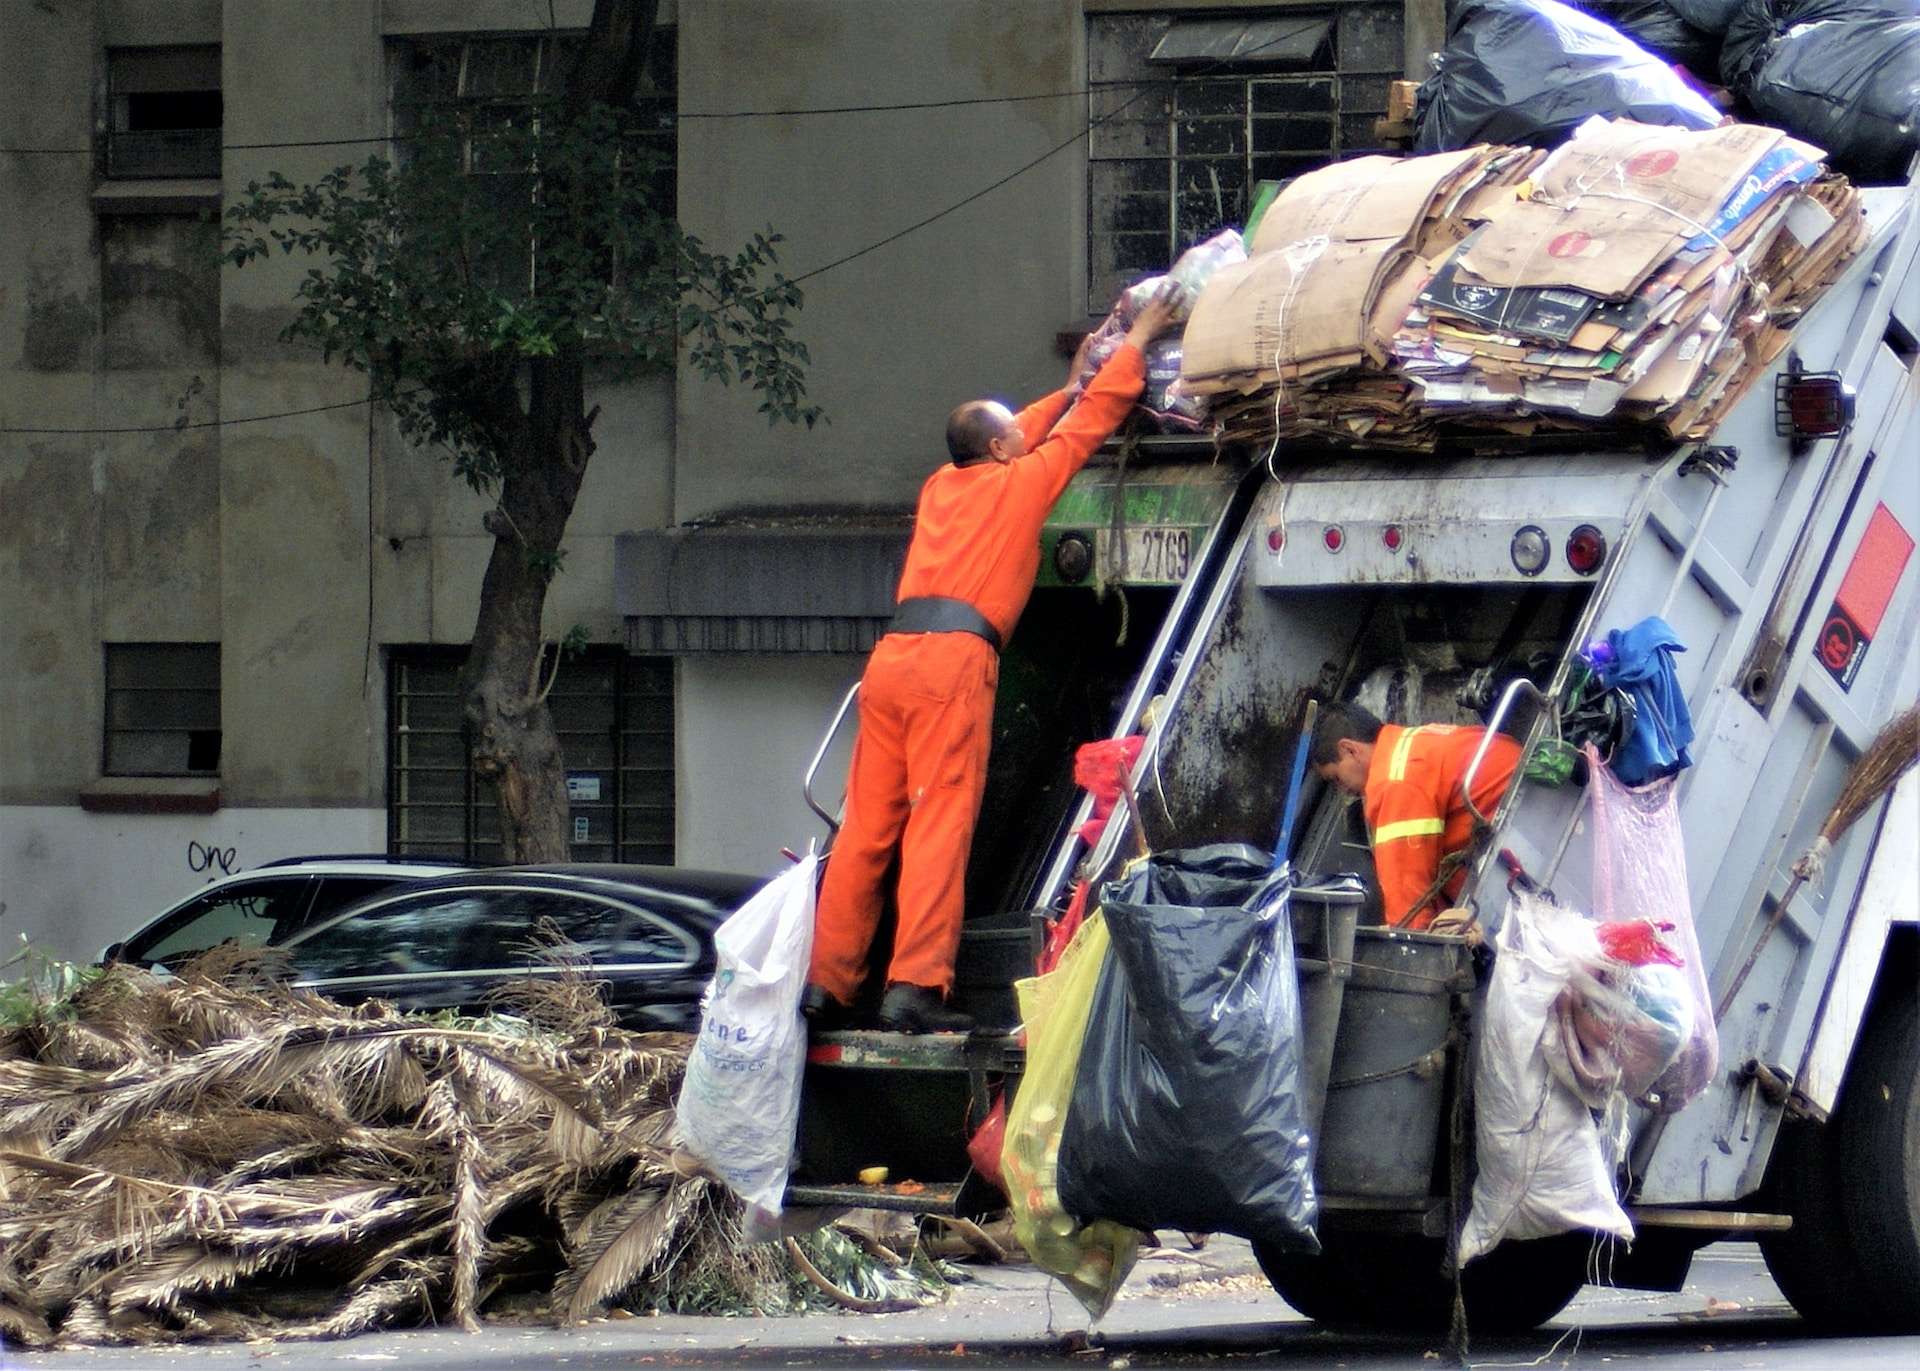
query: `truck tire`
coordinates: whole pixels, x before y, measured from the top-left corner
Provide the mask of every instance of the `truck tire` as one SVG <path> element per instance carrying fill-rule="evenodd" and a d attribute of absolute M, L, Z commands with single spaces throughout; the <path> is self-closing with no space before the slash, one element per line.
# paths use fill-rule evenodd
<path fill-rule="evenodd" d="M 1875 1274 L 1869 1287 L 1878 1310 L 1877 1326 L 1886 1332 L 1920 1332 L 1920 996 L 1910 991 L 1887 1002 L 1873 1017 L 1850 1067 L 1843 1100 L 1844 1126 L 1838 1140 L 1842 1206 L 1860 1258 Z"/>
<path fill-rule="evenodd" d="M 1825 1126 L 1801 1119 L 1783 1124 L 1769 1164 L 1769 1181 L 1776 1203 L 1794 1218 L 1791 1230 L 1763 1236 L 1760 1245 L 1771 1275 L 1796 1311 L 1810 1323 L 1837 1331 L 1920 1332 L 1920 997 L 1908 990 L 1882 1002 L 1866 1023 L 1833 1116 Z"/>
<path fill-rule="evenodd" d="M 1451 1323 L 1454 1285 L 1442 1272 L 1444 1245 L 1436 1240 L 1385 1234 L 1343 1233 L 1324 1233 L 1321 1256 L 1307 1257 L 1255 1245 L 1255 1254 L 1277 1294 L 1298 1312 L 1317 1322 L 1381 1331 L 1445 1332 Z M 1584 1285 L 1594 1237 L 1583 1232 L 1544 1239 L 1504 1243 L 1466 1267 L 1463 1293 L 1469 1333 L 1504 1333 L 1527 1331 L 1556 1316 Z"/>

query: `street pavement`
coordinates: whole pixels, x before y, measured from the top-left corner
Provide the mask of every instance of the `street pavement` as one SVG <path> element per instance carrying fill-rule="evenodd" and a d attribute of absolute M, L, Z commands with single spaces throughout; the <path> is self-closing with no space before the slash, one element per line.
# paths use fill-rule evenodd
<path fill-rule="evenodd" d="M 1073 1299 L 1029 1267 L 977 1267 L 946 1303 L 911 1312 L 876 1316 L 828 1313 L 776 1318 L 661 1316 L 607 1319 L 572 1329 L 495 1325 L 473 1335 L 449 1329 L 386 1333 L 327 1343 L 267 1343 L 42 1353 L 0 1352 L 5 1371 L 375 1371 L 387 1365 L 398 1371 L 627 1371 L 631 1368 L 1049 1366 L 1128 1370 L 1151 1367 L 1431 1368 L 1451 1361 L 1443 1341 L 1329 1332 L 1298 1317 L 1271 1293 L 1244 1243 L 1218 1238 L 1198 1253 L 1163 1249 L 1146 1254 L 1110 1313 L 1093 1332 Z M 1557 1321 L 1527 1336 L 1474 1340 L 1467 1363 L 1473 1367 L 1730 1367 L 1788 1371 L 1890 1371 L 1920 1365 L 1920 1338 L 1838 1339 L 1817 1337 L 1792 1313 L 1769 1278 L 1754 1245 L 1726 1243 L 1698 1254 L 1687 1290 L 1673 1295 L 1589 1287 Z"/>

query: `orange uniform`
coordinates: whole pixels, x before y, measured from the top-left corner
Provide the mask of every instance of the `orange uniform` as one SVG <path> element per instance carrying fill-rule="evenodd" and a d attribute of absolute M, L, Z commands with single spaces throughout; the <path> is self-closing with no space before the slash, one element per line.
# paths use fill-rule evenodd
<path fill-rule="evenodd" d="M 1387 924 L 1424 930 L 1444 905 L 1438 900 L 1413 908 L 1433 884 L 1444 856 L 1465 849 L 1471 840 L 1473 821 L 1460 784 L 1486 730 L 1480 727 L 1383 725 L 1374 745 L 1362 802 Z M 1474 780 L 1473 801 L 1482 814 L 1493 816 L 1523 752 L 1518 742 L 1496 734 Z M 1447 901 L 1457 897 L 1467 874 L 1458 870 L 1442 891 Z"/>
<path fill-rule="evenodd" d="M 867 954 L 882 912 L 883 884 L 897 845 L 900 853 L 899 918 L 888 981 L 948 990 L 963 919 L 965 867 L 986 778 L 999 657 L 987 640 L 967 632 L 895 633 L 884 635 L 868 660 L 859 695 L 860 729 L 853 752 L 845 817 L 828 861 L 817 908 L 809 981 L 849 1004 L 865 976 Z M 1144 383 L 1144 359 L 1136 347 L 1122 345 L 1063 419 L 1069 400 L 1064 391 L 1046 396 L 1014 417 L 1030 445 L 1027 454 L 1006 464 L 989 459 L 939 468 L 924 484 L 897 598 L 944 597 L 966 601 L 1008 641 L 1029 596 L 1039 564 L 1039 535 L 1046 516 L 1076 472 L 1126 416 Z"/>

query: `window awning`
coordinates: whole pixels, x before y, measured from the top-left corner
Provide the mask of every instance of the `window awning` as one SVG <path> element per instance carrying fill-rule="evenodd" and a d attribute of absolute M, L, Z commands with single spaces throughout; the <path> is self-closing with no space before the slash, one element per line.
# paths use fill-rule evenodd
<path fill-rule="evenodd" d="M 1164 64 L 1230 63 L 1309 68 L 1331 65 L 1317 59 L 1329 41 L 1333 22 L 1329 17 L 1304 18 L 1203 18 L 1176 20 L 1148 57 L 1149 62 Z"/>
<path fill-rule="evenodd" d="M 615 542 L 615 608 L 624 621 L 627 650 L 636 653 L 864 653 L 874 645 L 893 613 L 895 591 L 911 528 L 910 517 L 851 527 L 719 527 L 646 531 L 620 535 Z"/>

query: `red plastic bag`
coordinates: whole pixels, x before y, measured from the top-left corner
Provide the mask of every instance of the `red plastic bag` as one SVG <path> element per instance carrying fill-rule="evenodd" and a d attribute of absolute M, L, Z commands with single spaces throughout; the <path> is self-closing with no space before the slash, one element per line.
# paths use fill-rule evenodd
<path fill-rule="evenodd" d="M 968 1140 L 967 1154 L 976 1173 L 1004 1194 L 1006 1190 L 1002 1161 L 1005 1139 L 1007 1105 L 1004 1091 L 999 1091 L 995 1096 L 987 1115 Z"/>
<path fill-rule="evenodd" d="M 1603 951 L 1613 960 L 1633 966 L 1643 966 L 1656 963 L 1677 967 L 1684 966 L 1684 961 L 1660 936 L 1660 932 L 1673 932 L 1676 926 L 1670 922 L 1656 924 L 1647 918 L 1599 924 L 1596 931 Z"/>

